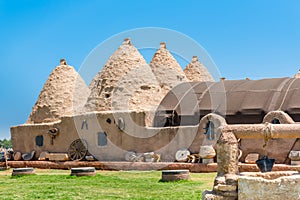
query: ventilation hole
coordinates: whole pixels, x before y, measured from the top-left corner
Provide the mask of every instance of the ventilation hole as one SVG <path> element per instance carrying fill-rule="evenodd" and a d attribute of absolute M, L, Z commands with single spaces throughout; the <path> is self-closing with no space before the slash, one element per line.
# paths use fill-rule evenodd
<path fill-rule="evenodd" d="M 110 96 L 110 94 L 105 94 L 105 98 L 109 98 Z"/>
<path fill-rule="evenodd" d="M 111 124 L 111 119 L 109 118 L 107 118 L 106 122 L 109 124 Z"/>
<path fill-rule="evenodd" d="M 152 88 L 150 86 L 144 85 L 140 87 L 142 90 L 150 90 Z"/>

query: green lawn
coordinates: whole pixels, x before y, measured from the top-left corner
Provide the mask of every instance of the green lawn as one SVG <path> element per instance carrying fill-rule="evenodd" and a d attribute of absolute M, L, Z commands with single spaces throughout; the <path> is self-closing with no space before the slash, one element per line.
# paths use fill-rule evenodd
<path fill-rule="evenodd" d="M 75 177 L 69 175 L 70 171 L 66 170 L 36 170 L 37 175 L 32 175 L 20 177 L 11 177 L 11 170 L 0 171 L 0 195 L 1 199 L 173 199 L 201 199 L 201 194 L 204 189 L 212 189 L 213 180 L 216 174 L 212 173 L 203 174 L 197 173 L 191 173 L 191 181 L 167 182 L 160 182 L 161 172 L 158 171 L 144 172 L 131 171 L 127 172 L 97 171 L 97 175 L 93 177 Z"/>

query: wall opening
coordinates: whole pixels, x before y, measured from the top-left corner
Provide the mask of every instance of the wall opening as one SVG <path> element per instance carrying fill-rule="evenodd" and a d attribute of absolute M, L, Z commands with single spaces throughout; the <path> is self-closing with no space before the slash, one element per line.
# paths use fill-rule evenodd
<path fill-rule="evenodd" d="M 98 135 L 98 146 L 106 146 L 107 144 L 107 134 L 104 132 L 99 132 Z"/>
<path fill-rule="evenodd" d="M 274 124 L 280 124 L 280 120 L 276 118 L 274 118 L 271 123 Z"/>
<path fill-rule="evenodd" d="M 111 124 L 111 119 L 109 118 L 107 118 L 106 122 L 109 124 Z"/>
<path fill-rule="evenodd" d="M 36 135 L 35 141 L 37 146 L 43 146 L 43 136 L 41 135 L 37 136 Z"/>

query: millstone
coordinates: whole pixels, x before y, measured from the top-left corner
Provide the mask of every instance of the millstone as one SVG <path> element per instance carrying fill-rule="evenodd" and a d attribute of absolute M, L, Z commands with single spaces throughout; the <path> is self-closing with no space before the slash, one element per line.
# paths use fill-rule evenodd
<path fill-rule="evenodd" d="M 71 168 L 71 175 L 74 176 L 92 176 L 96 175 L 96 171 L 94 167 L 84 167 L 80 168 Z"/>
<path fill-rule="evenodd" d="M 14 168 L 12 174 L 12 176 L 22 175 L 26 175 L 35 174 L 34 168 Z"/>
<path fill-rule="evenodd" d="M 181 149 L 177 151 L 175 155 L 176 160 L 179 162 L 186 162 L 190 153 L 187 149 Z"/>
<path fill-rule="evenodd" d="M 162 173 L 162 181 L 166 182 L 171 181 L 185 180 L 189 180 L 190 178 L 190 174 L 189 170 L 163 170 Z"/>

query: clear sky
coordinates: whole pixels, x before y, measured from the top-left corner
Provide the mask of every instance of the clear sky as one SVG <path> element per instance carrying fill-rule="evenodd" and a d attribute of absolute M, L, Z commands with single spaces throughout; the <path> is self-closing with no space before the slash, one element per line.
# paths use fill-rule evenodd
<path fill-rule="evenodd" d="M 204 47 L 213 59 L 222 75 L 228 79 L 243 79 L 247 77 L 252 79 L 293 76 L 300 69 L 300 1 L 296 0 L 283 1 L 273 0 L 226 1 L 206 0 L 185 1 L 139 0 L 118 1 L 82 0 L 0 0 L 0 65 L 1 69 L 0 78 L 0 138 L 10 138 L 9 127 L 15 125 L 21 124 L 25 122 L 49 74 L 58 63 L 60 58 L 66 58 L 69 64 L 73 66 L 78 70 L 85 58 L 92 49 L 111 36 L 130 29 L 145 27 L 161 27 L 175 30 L 187 35 L 195 40 Z"/>

